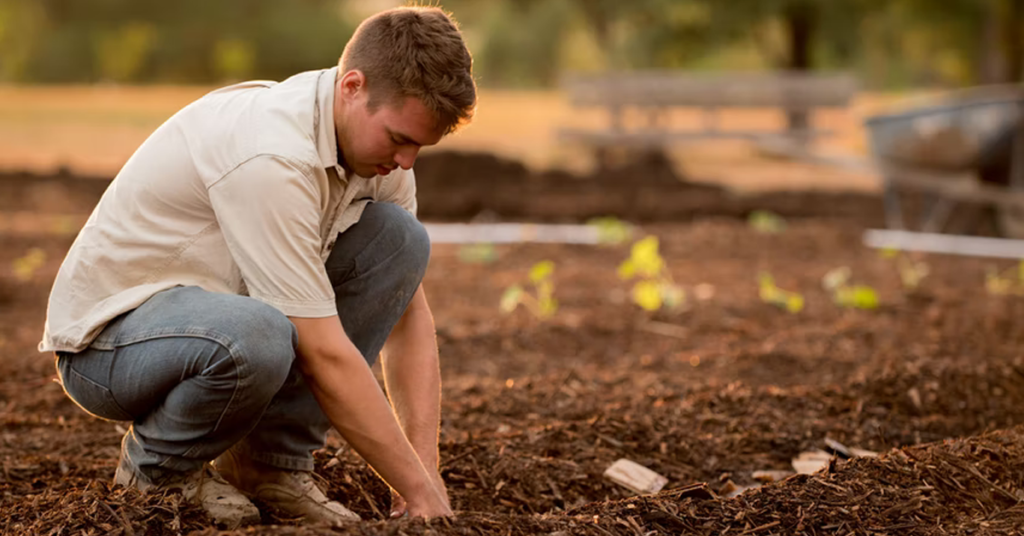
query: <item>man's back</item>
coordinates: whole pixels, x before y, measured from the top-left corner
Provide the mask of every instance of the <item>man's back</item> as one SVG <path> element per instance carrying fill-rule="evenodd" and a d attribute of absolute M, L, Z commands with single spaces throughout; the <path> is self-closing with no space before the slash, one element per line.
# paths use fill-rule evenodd
<path fill-rule="evenodd" d="M 41 351 L 80 351 L 111 318 L 138 306 L 155 293 L 176 286 L 197 286 L 213 292 L 248 294 L 241 270 L 221 227 L 225 219 L 244 220 L 247 207 L 232 202 L 233 196 L 226 193 L 218 204 L 209 193 L 220 181 L 248 182 L 268 196 L 273 196 L 278 185 L 251 178 L 251 168 L 258 167 L 261 173 L 270 166 L 285 169 L 278 184 L 284 189 L 288 180 L 308 182 L 300 187 L 310 189 L 310 205 L 296 208 L 317 214 L 322 243 L 316 245 L 317 254 L 328 249 L 327 240 L 341 211 L 345 187 L 344 173 L 330 173 L 323 159 L 337 156 L 320 138 L 333 137 L 333 125 L 324 88 L 333 84 L 335 69 L 302 73 L 281 83 L 249 82 L 214 91 L 175 114 L 146 140 L 112 182 L 69 252 L 53 288 Z M 263 239 L 259 236 L 247 236 L 249 226 L 238 224 L 236 241 L 255 242 Z M 383 179 L 360 182 L 360 189 L 379 190 Z M 395 173 L 387 178 L 410 185 L 411 173 Z M 246 188 L 245 184 L 231 184 L 231 188 Z"/>

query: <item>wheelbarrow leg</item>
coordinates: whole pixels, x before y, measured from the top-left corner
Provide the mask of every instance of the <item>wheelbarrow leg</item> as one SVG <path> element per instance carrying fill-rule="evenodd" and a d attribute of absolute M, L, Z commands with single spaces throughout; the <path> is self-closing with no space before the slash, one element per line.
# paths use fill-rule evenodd
<path fill-rule="evenodd" d="M 945 226 L 955 204 L 954 201 L 939 194 L 926 194 L 926 206 L 923 212 L 921 222 L 921 231 L 928 233 L 937 233 L 942 231 Z"/>
<path fill-rule="evenodd" d="M 882 172 L 883 180 L 883 205 L 886 221 L 886 225 L 889 229 L 900 230 L 904 229 L 902 209 L 900 199 L 900 194 L 896 185 L 892 179 L 889 171 L 883 168 Z"/>

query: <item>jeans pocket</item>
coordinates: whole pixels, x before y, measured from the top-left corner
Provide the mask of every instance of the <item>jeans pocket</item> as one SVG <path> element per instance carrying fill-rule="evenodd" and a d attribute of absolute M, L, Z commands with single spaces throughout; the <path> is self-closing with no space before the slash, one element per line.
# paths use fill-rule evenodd
<path fill-rule="evenodd" d="M 59 368 L 62 383 L 66 392 L 73 401 L 89 414 L 103 419 L 115 421 L 133 421 L 134 417 L 122 409 L 115 400 L 110 390 L 76 371 L 70 364 L 71 359 L 64 358 Z"/>

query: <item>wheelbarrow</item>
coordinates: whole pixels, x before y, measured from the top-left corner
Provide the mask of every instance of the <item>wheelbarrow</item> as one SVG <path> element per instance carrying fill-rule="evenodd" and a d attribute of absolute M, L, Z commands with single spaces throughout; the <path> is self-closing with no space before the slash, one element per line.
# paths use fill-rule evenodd
<path fill-rule="evenodd" d="M 1024 131 L 1024 91 L 1017 87 L 995 86 L 967 90 L 947 96 L 937 102 L 893 114 L 872 116 L 866 120 L 873 160 L 882 180 L 886 224 L 889 229 L 931 233 L 943 232 L 955 206 L 960 203 L 987 205 L 995 209 L 997 232 L 1009 238 L 1024 238 Z M 907 198 L 912 191 L 917 193 L 918 208 L 916 218 L 909 218 Z"/>

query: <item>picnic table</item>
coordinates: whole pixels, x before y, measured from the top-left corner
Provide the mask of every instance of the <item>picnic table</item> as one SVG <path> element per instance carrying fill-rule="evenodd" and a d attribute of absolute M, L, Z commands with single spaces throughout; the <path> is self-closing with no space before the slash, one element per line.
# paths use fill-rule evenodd
<path fill-rule="evenodd" d="M 813 112 L 822 108 L 842 108 L 848 106 L 857 89 L 857 82 L 850 75 L 795 72 L 697 74 L 677 71 L 636 71 L 568 75 L 561 84 L 574 108 L 596 108 L 605 110 L 608 118 L 607 126 L 600 128 L 561 128 L 558 134 L 560 140 L 583 145 L 597 154 L 602 164 L 607 150 L 616 147 L 637 150 L 660 149 L 671 143 L 713 139 L 745 139 L 757 142 L 783 139 L 789 142 L 805 144 L 833 132 L 813 126 Z M 719 111 L 725 108 L 774 108 L 790 118 L 782 129 L 723 128 L 719 120 Z M 697 108 L 703 111 L 701 124 L 686 128 L 674 128 L 666 119 L 672 111 L 681 108 Z M 631 113 L 647 118 L 641 125 L 627 125 L 626 116 Z"/>

